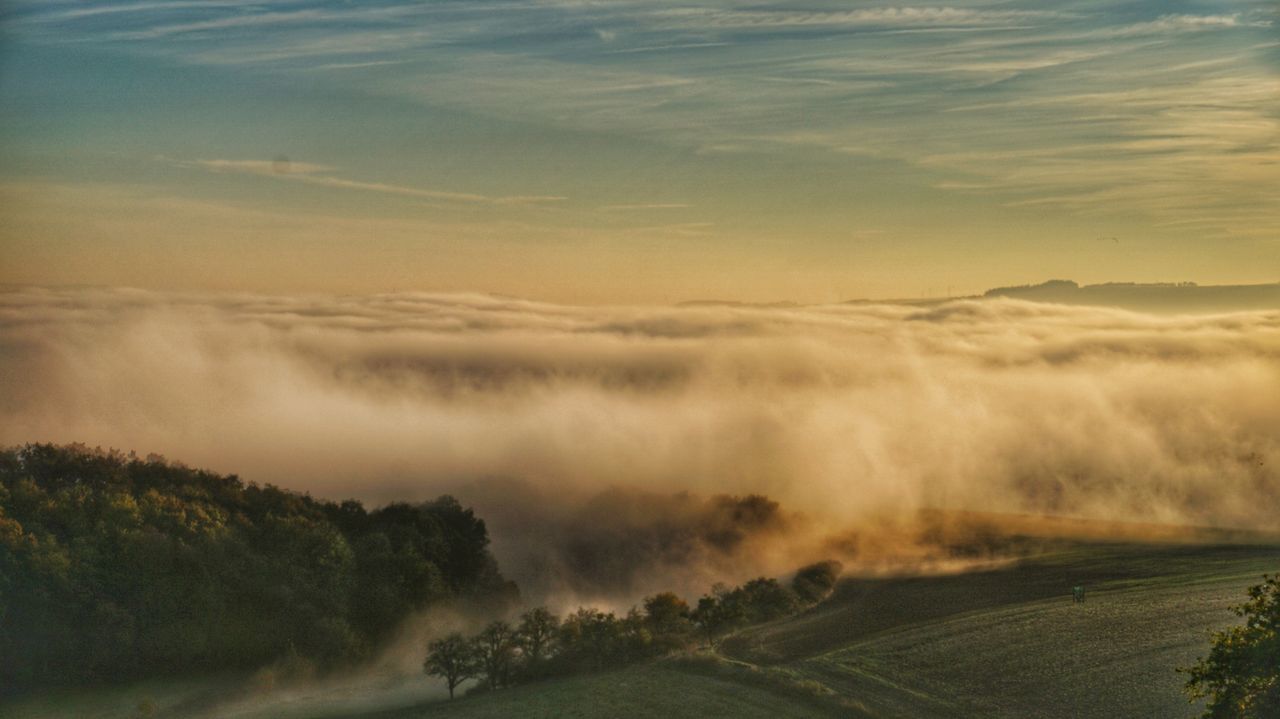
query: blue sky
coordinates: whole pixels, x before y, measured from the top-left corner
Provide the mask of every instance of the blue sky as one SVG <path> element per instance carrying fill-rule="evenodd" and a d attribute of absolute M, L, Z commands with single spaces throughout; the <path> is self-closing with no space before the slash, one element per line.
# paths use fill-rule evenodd
<path fill-rule="evenodd" d="M 8 257 L 0 281 L 295 291 L 482 290 L 574 301 L 659 301 L 710 296 L 811 301 L 977 291 L 991 285 L 1044 279 L 1251 282 L 1280 280 L 1280 9 L 1268 2 L 961 2 L 947 4 L 678 2 L 221 2 L 214 0 L 79 2 L 9 0 L 0 16 L 0 251 Z"/>

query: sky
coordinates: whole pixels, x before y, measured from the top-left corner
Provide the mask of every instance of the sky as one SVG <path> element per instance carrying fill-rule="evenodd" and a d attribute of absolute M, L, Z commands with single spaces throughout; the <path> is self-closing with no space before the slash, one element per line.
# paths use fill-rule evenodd
<path fill-rule="evenodd" d="M 1280 10 L 1271 2 L 1113 2 L 785 3 L 552 0 L 391 1 L 9 0 L 0 6 L 0 283 L 282 293 L 484 292 L 579 304 L 662 303 L 709 298 L 820 303 L 855 298 L 940 297 L 1047 279 L 1252 283 L 1280 281 Z"/>

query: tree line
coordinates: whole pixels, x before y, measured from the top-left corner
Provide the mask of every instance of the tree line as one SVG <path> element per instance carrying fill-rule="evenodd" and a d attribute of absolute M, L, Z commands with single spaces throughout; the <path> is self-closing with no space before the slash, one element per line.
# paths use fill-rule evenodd
<path fill-rule="evenodd" d="M 524 612 L 515 623 L 495 620 L 471 637 L 457 632 L 430 642 L 423 671 L 444 681 L 452 699 L 458 686 L 470 679 L 478 680 L 473 690 L 488 690 L 560 675 L 603 670 L 701 645 L 715 646 L 721 638 L 740 628 L 790 615 L 825 598 L 834 586 L 840 570 L 839 562 L 825 561 L 799 569 L 788 586 L 773 578 L 761 577 L 732 588 L 719 583 L 692 606 L 671 591 L 649 596 L 622 616 L 587 606 L 561 617 L 542 607 Z"/>
<path fill-rule="evenodd" d="M 171 463 L 158 456 L 144 458 L 74 445 L 34 444 L 0 451 L 0 693 L 16 693 L 46 686 L 123 680 L 200 671 L 254 669 L 285 657 L 302 657 L 323 669 L 366 658 L 412 612 L 443 599 L 460 597 L 477 604 L 514 602 L 515 586 L 503 580 L 489 551 L 486 524 L 450 496 L 419 504 L 397 503 L 369 511 L 356 501 L 333 502 Z"/>

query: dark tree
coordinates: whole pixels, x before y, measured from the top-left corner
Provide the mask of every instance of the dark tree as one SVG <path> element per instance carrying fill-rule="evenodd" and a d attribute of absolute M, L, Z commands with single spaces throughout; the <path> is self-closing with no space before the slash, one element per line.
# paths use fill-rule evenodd
<path fill-rule="evenodd" d="M 518 640 L 524 656 L 530 664 L 536 664 L 542 661 L 551 651 L 553 642 L 558 632 L 560 623 L 559 618 L 545 608 L 536 608 L 523 614 L 517 630 Z"/>
<path fill-rule="evenodd" d="M 1209 655 L 1200 659 L 1192 668 L 1180 670 L 1190 675 L 1184 689 L 1192 701 L 1208 698 L 1206 710 L 1202 716 L 1208 719 L 1271 719 L 1280 716 L 1280 576 L 1264 576 L 1264 582 L 1248 589 L 1249 601 L 1232 609 L 1236 614 L 1245 619 L 1245 623 L 1214 634 Z"/>
<path fill-rule="evenodd" d="M 650 629 L 655 635 L 664 634 L 682 634 L 687 632 L 690 627 L 689 621 L 690 609 L 687 603 L 673 592 L 664 592 L 646 598 L 643 603 L 646 621 Z"/>
<path fill-rule="evenodd" d="M 647 597 L 643 604 L 645 625 L 651 636 L 650 651 L 659 654 L 685 649 L 690 642 L 694 627 L 690 619 L 691 613 L 688 603 L 670 591 Z"/>
<path fill-rule="evenodd" d="M 176 674 L 248 670 L 296 656 L 324 670 L 364 659 L 413 612 L 452 596 L 495 605 L 511 596 L 488 551 L 485 524 L 451 498 L 366 511 L 358 501 L 328 502 L 268 485 L 258 485 L 168 462 L 82 446 L 31 445 L 0 451 L 0 696 L 59 685 L 128 681 Z"/>
<path fill-rule="evenodd" d="M 617 659 L 624 661 L 632 661 L 647 656 L 651 653 L 653 636 L 641 611 L 634 607 L 618 622 L 619 652 Z"/>
<path fill-rule="evenodd" d="M 561 626 L 560 641 L 569 659 L 578 666 L 585 669 L 600 669 L 611 664 L 618 653 L 623 642 L 622 631 L 617 617 L 612 613 L 606 613 L 593 608 L 581 608 L 567 616 Z"/>
<path fill-rule="evenodd" d="M 826 598 L 832 591 L 843 566 L 838 561 L 828 560 L 803 567 L 797 571 L 791 582 L 791 588 L 802 602 L 809 604 L 816 603 Z"/>
<path fill-rule="evenodd" d="M 473 639 L 473 646 L 479 665 L 489 687 L 494 689 L 509 683 L 511 665 L 518 647 L 516 633 L 510 625 L 502 621 L 494 621 Z"/>
<path fill-rule="evenodd" d="M 722 584 L 718 584 L 713 587 L 711 594 L 702 596 L 691 614 L 692 620 L 706 638 L 708 645 L 714 646 L 720 637 L 746 623 L 746 616 L 740 603 L 735 600 L 730 590 Z"/>
<path fill-rule="evenodd" d="M 781 584 L 774 578 L 759 577 L 748 582 L 734 590 L 725 597 L 725 601 L 739 605 L 747 623 L 756 623 L 773 620 L 797 611 L 799 601 L 794 592 Z"/>
<path fill-rule="evenodd" d="M 442 677 L 445 681 L 449 691 L 450 699 L 454 698 L 455 688 L 462 682 L 476 676 L 479 668 L 476 653 L 472 644 L 460 634 L 455 633 L 429 643 L 427 657 L 424 663 L 424 670 L 428 675 Z"/>

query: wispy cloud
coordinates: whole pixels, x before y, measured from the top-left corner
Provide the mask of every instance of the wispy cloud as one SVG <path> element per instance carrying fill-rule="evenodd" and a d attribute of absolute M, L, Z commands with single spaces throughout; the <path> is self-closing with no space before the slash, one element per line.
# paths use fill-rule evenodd
<path fill-rule="evenodd" d="M 370 68 L 401 64 L 407 61 L 403 60 L 378 60 L 374 61 L 329 63 L 311 66 L 306 70 L 318 71 Z"/>
<path fill-rule="evenodd" d="M 678 203 L 642 203 L 640 204 L 615 204 L 602 206 L 600 209 L 608 211 L 632 211 L 655 210 L 684 209 L 692 206 L 688 204 Z"/>
<path fill-rule="evenodd" d="M 824 152 L 890 160 L 916 174 L 919 188 L 939 188 L 1014 206 L 1051 206 L 1066 214 L 1093 212 L 1104 198 L 1118 211 L 1155 222 L 1181 221 L 1192 211 L 1223 221 L 1231 215 L 1218 211 L 1278 181 L 1272 24 L 1279 16 L 1264 4 L 1231 1 L 1205 13 L 1175 12 L 1156 2 L 1108 9 L 1095 3 L 959 2 L 847 8 L 750 5 L 726 0 L 692 3 L 490 0 L 474 3 L 421 3 L 392 0 L 349 6 L 297 0 L 245 4 L 175 0 L 85 7 L 21 4 L 20 20 L 51 27 L 21 31 L 46 43 L 84 43 L 264 76 L 320 72 L 336 89 L 560 132 L 622 136 L 710 155 Z M 290 182 L 454 202 L 502 202 L 515 200 L 350 179 L 325 171 L 288 174 Z M 1237 232 L 1280 231 L 1280 208 L 1232 224 Z"/>
<path fill-rule="evenodd" d="M 105 4 L 88 7 L 78 7 L 68 10 L 63 10 L 53 6 L 48 12 L 31 16 L 32 20 L 40 22 L 56 22 L 89 18 L 107 15 L 118 15 L 165 12 L 194 9 L 227 9 L 235 0 L 172 0 L 159 2 L 136 2 L 124 4 Z"/>
<path fill-rule="evenodd" d="M 925 26 L 974 26 L 995 25 L 1060 18 L 1070 16 L 1060 12 L 1037 10 L 995 10 L 946 7 L 884 7 L 866 9 L 833 11 L 753 10 L 694 8 L 682 8 L 656 11 L 657 23 L 670 27 L 757 29 L 800 27 L 833 27 L 838 26 L 891 28 Z"/>
<path fill-rule="evenodd" d="M 161 161 L 169 161 L 175 165 L 196 166 L 216 172 L 237 172 L 268 175 L 286 175 L 296 173 L 305 175 L 318 173 L 329 172 L 335 169 L 331 166 L 311 163 L 295 162 L 283 158 L 269 161 L 263 160 L 231 160 L 223 159 L 183 161 L 160 157 Z"/>
<path fill-rule="evenodd" d="M 1240 13 L 1226 15 L 1164 15 L 1154 20 L 1120 27 L 1100 30 L 1098 34 L 1114 37 L 1124 37 L 1149 34 L 1208 30 L 1239 27 L 1240 23 Z M 1266 27 L 1270 23 L 1255 20 L 1252 24 L 1257 27 Z"/>
<path fill-rule="evenodd" d="M 116 35 L 119 39 L 130 40 L 152 39 L 189 33 L 244 29 L 276 25 L 295 24 L 336 18 L 333 14 L 315 10 L 301 10 L 288 12 L 249 13 L 193 22 L 168 25 L 161 25 L 138 31 L 122 32 Z"/>
<path fill-rule="evenodd" d="M 268 160 L 237 160 L 219 159 L 175 160 L 168 158 L 159 158 L 175 166 L 199 168 L 214 172 L 228 172 L 262 176 L 320 187 L 370 192 L 430 200 L 461 203 L 480 203 L 502 205 L 519 205 L 563 201 L 566 197 L 533 195 L 521 196 L 489 196 L 480 194 L 427 189 L 387 183 L 352 180 L 328 174 L 337 168 L 319 164 L 294 162 L 286 159 Z"/>

